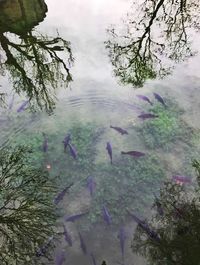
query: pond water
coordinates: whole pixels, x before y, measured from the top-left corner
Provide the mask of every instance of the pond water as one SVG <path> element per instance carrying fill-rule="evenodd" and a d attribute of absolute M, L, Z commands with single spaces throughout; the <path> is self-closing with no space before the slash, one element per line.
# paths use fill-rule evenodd
<path fill-rule="evenodd" d="M 199 154 L 200 121 L 199 116 L 200 101 L 199 74 L 199 54 L 175 65 L 172 74 L 163 78 L 147 79 L 139 89 L 131 82 L 120 83 L 120 77 L 114 74 L 115 67 L 111 63 L 105 43 L 111 37 L 107 30 L 113 27 L 122 32 L 133 2 L 125 0 L 60 0 L 59 4 L 52 0 L 45 0 L 48 12 L 45 8 L 43 1 L 38 1 L 34 9 L 27 7 L 26 20 L 12 31 L 11 25 L 18 14 L 16 7 L 9 11 L 9 3 L 5 17 L 14 14 L 3 33 L 12 42 L 18 44 L 27 38 L 18 33 L 30 16 L 29 35 L 29 45 L 43 41 L 48 46 L 47 41 L 59 36 L 70 44 L 74 62 L 65 49 L 58 50 L 58 54 L 65 61 L 73 80 L 63 89 L 64 70 L 53 64 L 54 77 L 46 72 L 39 64 L 38 69 L 30 70 L 31 65 L 25 61 L 21 64 L 32 77 L 36 87 L 44 83 L 41 87 L 41 96 L 45 88 L 52 97 L 47 104 L 48 96 L 41 97 L 23 88 L 23 86 L 30 87 L 30 83 L 24 83 L 19 74 L 15 72 L 11 66 L 3 68 L 5 55 L 5 40 L 0 36 L 2 49 L 0 56 L 1 90 L 7 94 L 1 108 L 0 124 L 1 128 L 0 142 L 2 146 L 9 145 L 27 144 L 33 148 L 33 164 L 47 169 L 52 178 L 57 178 L 59 190 L 73 182 L 74 184 L 59 206 L 62 217 L 58 221 L 57 230 L 62 231 L 63 221 L 72 237 L 73 244 L 70 248 L 63 238 L 56 244 L 55 254 L 63 249 L 66 255 L 64 264 L 94 264 L 90 254 L 93 253 L 98 265 L 104 260 L 109 264 L 145 265 L 144 259 L 134 254 L 131 245 L 136 224 L 126 210 L 134 212 L 145 218 L 151 216 L 154 211 L 151 207 L 154 199 L 154 194 L 158 194 L 163 182 L 175 175 L 188 175 L 194 177 L 191 161 Z M 68 147 L 65 153 L 62 141 L 70 132 L 71 142 L 77 151 L 77 159 L 73 158 Z M 120 243 L 118 236 L 119 227 L 124 226 L 126 235 L 124 261 L 121 256 Z M 89 212 L 75 222 L 64 222 L 64 216 Z M 199 45 L 198 33 L 194 33 L 191 28 L 192 49 L 198 51 Z M 87 179 L 91 175 L 95 183 L 95 189 L 92 197 L 87 187 Z M 111 216 L 111 225 L 106 224 L 101 213 L 104 205 Z M 135 150 L 146 154 L 138 158 L 120 153 Z M 79 231 L 84 238 L 88 255 L 84 255 L 80 246 Z M 145 120 L 137 117 L 143 113 L 152 113 L 160 117 Z M 112 165 L 106 148 L 107 141 L 112 145 Z M 42 66 L 51 64 L 53 57 L 49 55 L 42 61 Z M 109 126 L 116 126 L 124 129 L 129 133 L 123 135 Z M 154 97 L 153 93 L 158 93 L 164 100 L 166 107 Z M 44 134 L 48 142 L 48 151 L 43 153 Z M 23 100 L 31 99 L 30 104 L 19 110 Z M 153 105 L 136 96 L 144 95 L 149 97 Z M 33 64 L 43 57 L 42 55 L 34 58 Z M 13 45 L 12 47 L 13 54 L 18 52 Z M 155 36 L 161 29 L 155 29 Z M 57 71 L 62 72 L 63 76 L 58 75 Z M 42 50 L 42 45 L 35 48 Z M 142 18 L 140 13 L 137 19 Z M 19 53 L 16 58 L 20 58 Z"/>

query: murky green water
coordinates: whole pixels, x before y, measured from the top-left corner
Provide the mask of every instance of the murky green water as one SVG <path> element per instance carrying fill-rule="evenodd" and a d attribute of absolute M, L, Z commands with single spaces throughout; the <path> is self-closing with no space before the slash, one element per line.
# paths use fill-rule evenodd
<path fill-rule="evenodd" d="M 120 225 L 124 225 L 127 237 L 125 247 L 125 264 L 134 265 L 146 264 L 143 259 L 132 252 L 131 246 L 135 225 L 127 211 L 136 212 L 145 218 L 152 215 L 151 205 L 164 181 L 171 178 L 174 174 L 195 176 L 190 162 L 199 154 L 200 121 L 199 116 L 199 55 L 195 56 L 177 65 L 172 74 L 162 79 L 147 80 L 141 88 L 135 89 L 131 83 L 124 85 L 120 83 L 120 78 L 115 76 L 104 42 L 110 38 L 106 30 L 113 24 L 120 29 L 123 24 L 122 19 L 130 9 L 131 3 L 125 0 L 94 1 L 90 0 L 60 0 L 58 5 L 57 1 L 47 0 L 48 13 L 42 1 L 33 1 L 34 8 L 26 3 L 24 21 L 20 20 L 20 7 L 14 4 L 12 11 L 5 7 L 5 21 L 11 20 L 3 26 L 5 39 L 0 35 L 1 46 L 0 69 L 2 75 L 0 80 L 1 90 L 7 94 L 1 110 L 0 123 L 1 128 L 0 143 L 10 145 L 27 144 L 33 148 L 33 164 L 47 169 L 52 178 L 56 178 L 60 190 L 72 182 L 73 186 L 60 204 L 61 217 L 58 221 L 57 230 L 62 231 L 63 217 L 88 211 L 89 213 L 74 223 L 65 222 L 67 228 L 72 237 L 73 246 L 69 247 L 63 239 L 56 243 L 56 253 L 62 248 L 66 254 L 65 264 L 93 264 L 90 255 L 84 255 L 80 247 L 78 231 L 84 236 L 88 252 L 94 254 L 99 265 L 105 259 L 109 265 L 121 262 L 120 244 L 117 236 Z M 4 68 L 6 55 L 4 46 L 6 39 L 15 44 L 23 43 L 19 48 L 27 50 L 34 46 L 32 64 L 22 59 L 22 65 L 34 81 L 24 83 L 19 74 L 12 69 L 13 58 L 8 67 Z M 67 65 L 57 65 L 53 50 L 48 50 L 56 36 L 70 43 L 71 51 L 62 49 L 55 50 Z M 72 145 L 76 147 L 78 154 L 76 160 L 71 156 L 69 150 L 65 153 L 62 141 L 69 132 L 72 138 Z M 121 151 L 130 151 L 135 150 L 146 153 L 144 157 L 136 158 L 121 155 Z M 96 183 L 96 188 L 92 198 L 87 188 L 87 179 L 91 175 Z M 112 224 L 107 226 L 102 216 L 103 204 L 107 207 L 112 219 Z M 143 121 L 137 117 L 143 112 L 157 114 L 160 118 Z M 128 130 L 128 135 L 122 135 L 110 128 L 111 124 Z M 107 142 L 111 143 L 113 151 L 113 163 L 111 166 L 106 147 Z M 22 111 L 18 111 L 21 104 L 29 96 L 31 100 L 30 107 Z M 153 92 L 160 93 L 166 102 L 166 108 L 154 98 Z M 149 96 L 154 106 L 137 98 L 137 94 Z M 44 132 L 48 140 L 48 149 L 46 153 L 42 151 Z M 199 40 L 197 35 L 192 35 L 195 41 L 192 47 L 198 49 Z M 24 29 L 24 24 L 28 33 L 18 37 L 14 34 Z M 15 56 L 18 52 L 12 44 L 10 48 Z M 40 86 L 39 95 L 33 91 Z M 65 66 L 69 72 L 67 78 Z M 19 24 L 12 23 L 19 20 Z M 68 87 L 64 88 L 69 81 Z"/>

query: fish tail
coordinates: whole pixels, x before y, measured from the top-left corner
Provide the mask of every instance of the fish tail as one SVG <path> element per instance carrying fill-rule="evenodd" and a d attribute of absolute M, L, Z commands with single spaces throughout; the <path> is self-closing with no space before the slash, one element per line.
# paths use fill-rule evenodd
<path fill-rule="evenodd" d="M 121 151 L 121 154 L 127 154 L 123 151 Z"/>
<path fill-rule="evenodd" d="M 110 160 L 111 164 L 113 164 L 112 157 Z"/>

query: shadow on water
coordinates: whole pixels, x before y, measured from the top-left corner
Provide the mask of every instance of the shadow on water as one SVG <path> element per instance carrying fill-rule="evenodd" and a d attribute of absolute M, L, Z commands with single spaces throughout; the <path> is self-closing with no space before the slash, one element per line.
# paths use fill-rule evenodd
<path fill-rule="evenodd" d="M 0 2 L 0 45 L 1 49 L 0 62 L 0 73 L 3 75 L 9 74 L 11 80 L 12 80 L 14 92 L 18 94 L 27 97 L 32 108 L 45 109 L 48 113 L 52 113 L 53 109 L 55 108 L 56 92 L 57 87 L 67 87 L 72 80 L 69 68 L 72 66 L 73 60 L 70 43 L 62 38 L 61 38 L 57 32 L 57 37 L 50 37 L 34 30 L 34 27 L 40 23 L 45 18 L 47 10 L 47 6 L 43 0 L 28 1 L 28 0 L 13 1 L 8 0 Z M 2 86 L 0 90 L 5 90 Z M 2 91 L 2 97 L 4 91 Z"/>
<path fill-rule="evenodd" d="M 176 183 L 166 182 L 161 189 L 159 198 L 155 198 L 155 205 L 156 211 L 153 215 L 151 221 L 147 222 L 144 222 L 151 232 L 153 231 L 157 237 L 149 236 L 151 234 L 139 224 L 136 230 L 132 244 L 132 247 L 135 252 L 147 258 L 149 264 L 153 264 L 157 265 L 164 264 L 170 264 L 193 265 L 200 264 L 200 255 L 199 251 L 200 237 L 199 238 L 200 226 L 199 220 L 200 216 L 199 199 L 200 163 L 194 159 L 193 166 L 197 174 L 197 178 L 193 178 L 193 186 L 188 186 L 187 181 L 182 180 Z"/>
<path fill-rule="evenodd" d="M 146 0 L 139 2 L 135 1 L 132 7 L 132 11 L 128 13 L 126 18 L 124 20 L 123 30 L 114 27 L 108 30 L 110 38 L 106 43 L 106 46 L 109 52 L 110 59 L 114 68 L 115 75 L 125 84 L 130 84 L 137 87 L 142 87 L 147 79 L 163 78 L 173 72 L 174 64 L 185 60 L 190 57 L 195 55 L 196 51 L 192 47 L 192 36 L 195 31 L 199 31 L 200 27 L 199 20 L 199 13 L 200 9 L 198 1 L 188 1 L 182 0 L 178 1 L 162 0 L 156 1 Z"/>

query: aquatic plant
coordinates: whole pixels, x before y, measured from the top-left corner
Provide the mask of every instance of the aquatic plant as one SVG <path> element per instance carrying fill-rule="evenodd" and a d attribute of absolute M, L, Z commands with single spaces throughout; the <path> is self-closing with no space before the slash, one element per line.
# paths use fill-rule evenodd
<path fill-rule="evenodd" d="M 126 157 L 118 158 L 118 161 L 112 165 L 104 164 L 99 164 L 97 169 L 94 174 L 97 184 L 97 188 L 93 198 L 91 211 L 88 217 L 92 223 L 102 220 L 101 208 L 103 203 L 107 206 L 112 217 L 112 223 L 118 224 L 125 220 L 127 214 L 127 210 L 133 205 L 135 210 L 142 210 L 146 206 L 150 204 L 153 199 L 153 192 L 158 189 L 160 184 L 165 177 L 164 168 L 163 170 L 162 164 L 158 163 L 158 157 L 148 154 L 144 158 L 137 159 Z"/>
<path fill-rule="evenodd" d="M 165 264 L 173 264 L 192 265 L 199 264 L 200 260 L 199 248 L 200 240 L 199 236 L 200 229 L 200 225 L 199 221 L 200 213 L 199 200 L 200 196 L 199 189 L 199 180 L 200 164 L 197 160 L 193 162 L 193 166 L 196 170 L 197 174 L 197 186 L 191 187 L 181 186 L 167 181 L 160 191 L 160 195 L 158 199 L 165 215 L 160 216 L 157 212 L 151 217 L 153 218 L 146 223 L 152 228 L 159 238 L 158 242 L 148 235 L 141 226 L 137 226 L 132 245 L 133 251 L 147 259 L 148 264 L 156 265 Z"/>
<path fill-rule="evenodd" d="M 2 265 L 27 264 L 44 264 L 36 256 L 36 252 L 44 243 L 51 236 L 54 234 L 54 229 L 56 218 L 57 217 L 53 203 L 53 196 L 55 192 L 55 186 L 54 181 L 50 180 L 48 172 L 36 167 L 33 167 L 30 162 L 31 153 L 31 149 L 24 146 L 13 148 L 9 147 L 0 148 L 0 232 L 0 262 Z"/>
<path fill-rule="evenodd" d="M 45 166 L 50 163 L 51 167 L 50 173 L 52 177 L 59 175 L 58 185 L 63 186 L 63 184 L 67 185 L 73 182 L 74 184 L 70 191 L 70 200 L 74 201 L 81 190 L 86 189 L 87 180 L 88 176 L 93 176 L 96 183 L 96 188 L 91 201 L 91 206 L 89 214 L 81 220 L 83 227 L 88 229 L 93 223 L 102 222 L 102 205 L 105 204 L 111 214 L 113 223 L 117 224 L 124 220 L 127 214 L 126 209 L 130 207 L 134 201 L 135 209 L 140 209 L 149 204 L 153 198 L 153 193 L 159 186 L 162 181 L 165 177 L 164 169 L 157 156 L 147 153 L 144 157 L 137 159 L 130 157 L 120 155 L 115 155 L 115 160 L 112 166 L 107 159 L 98 163 L 96 159 L 98 143 L 104 132 L 104 128 L 100 128 L 95 124 L 88 123 L 84 124 L 79 124 L 75 123 L 67 128 L 58 123 L 58 127 L 54 130 L 52 130 L 47 133 L 48 144 L 49 148 L 45 154 L 42 150 L 42 142 L 43 140 L 42 133 L 39 135 L 34 132 L 26 135 L 20 136 L 15 139 L 16 144 L 21 144 L 25 143 L 31 147 L 33 151 L 32 163 L 36 165 L 42 164 Z M 77 159 L 72 158 L 68 147 L 66 152 L 64 152 L 64 147 L 62 142 L 67 133 L 71 133 L 71 142 L 76 148 L 78 152 Z M 105 156 L 107 151 L 104 146 Z"/>
<path fill-rule="evenodd" d="M 42 151 L 43 139 L 42 132 L 29 131 L 16 137 L 11 141 L 13 145 L 21 145 L 25 144 L 33 149 L 33 153 L 31 159 L 31 163 L 39 166 L 43 165 L 45 167 L 50 164 L 51 168 L 50 173 L 53 176 L 60 175 L 59 183 L 62 187 L 62 181 L 67 185 L 66 180 L 69 184 L 73 181 L 75 184 L 72 189 L 79 189 L 83 184 L 85 187 L 85 182 L 88 176 L 94 172 L 94 168 L 96 156 L 96 146 L 97 142 L 103 131 L 103 129 L 96 126 L 96 124 L 88 123 L 86 124 L 76 123 L 69 125 L 65 125 L 58 123 L 54 130 L 52 127 L 51 131 L 46 132 L 48 143 L 48 150 L 46 153 Z M 71 135 L 71 143 L 77 150 L 77 159 L 75 159 L 71 156 L 69 148 L 64 153 L 64 146 L 63 142 L 64 138 L 69 132 Z"/>
<path fill-rule="evenodd" d="M 167 150 L 171 147 L 173 143 L 177 142 L 178 140 L 182 140 L 185 142 L 190 139 L 192 130 L 181 120 L 181 114 L 184 112 L 177 106 L 178 105 L 170 100 L 167 100 L 167 107 L 165 108 L 158 103 L 153 106 L 148 111 L 155 114 L 159 117 L 153 119 L 144 121 L 140 126 L 135 129 L 139 132 L 139 135 L 147 147 L 152 149 L 159 148 L 163 148 Z"/>

